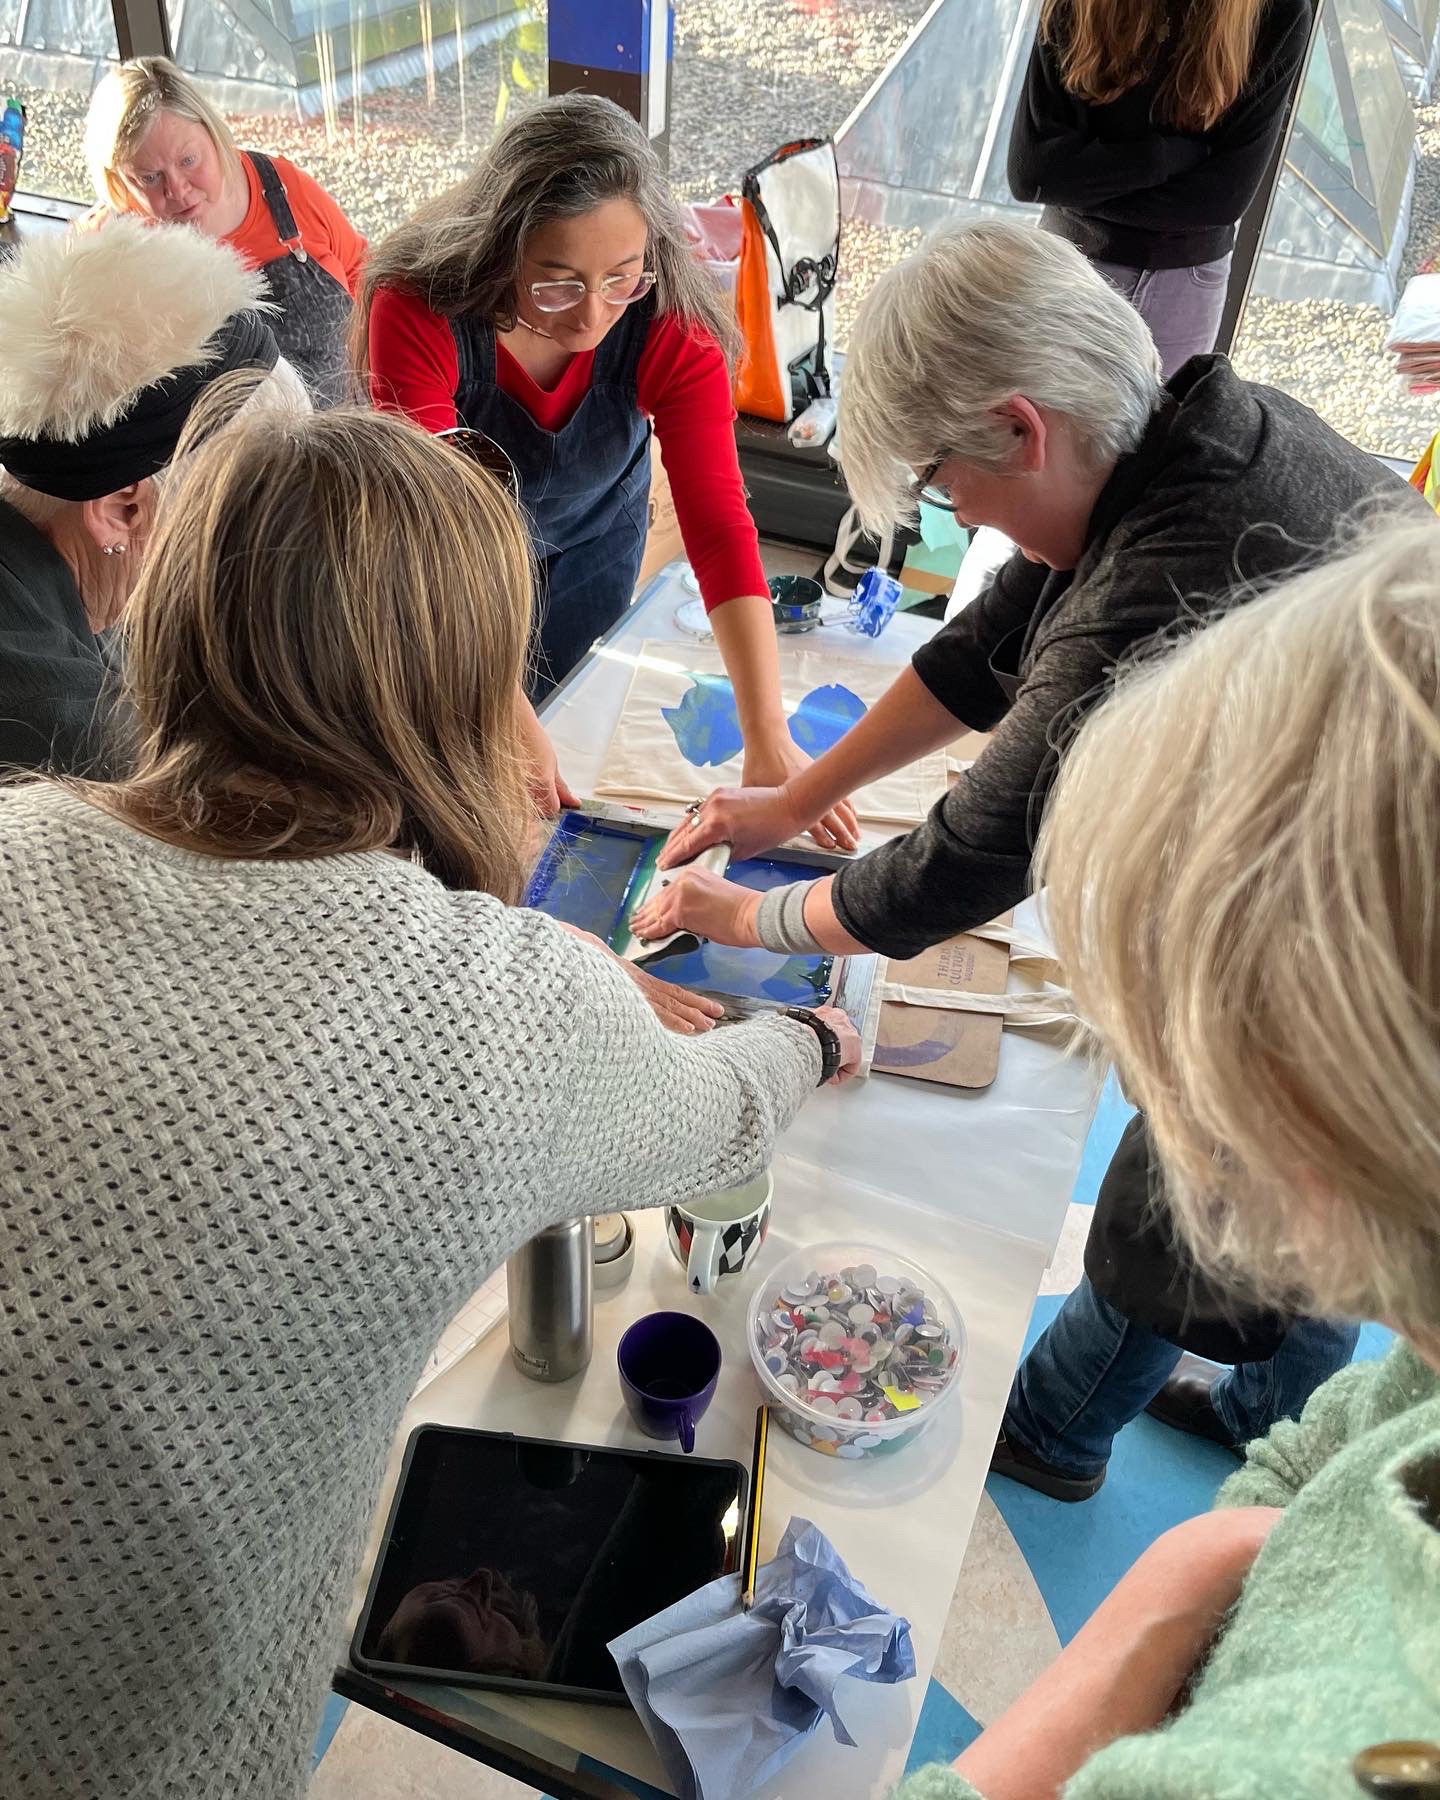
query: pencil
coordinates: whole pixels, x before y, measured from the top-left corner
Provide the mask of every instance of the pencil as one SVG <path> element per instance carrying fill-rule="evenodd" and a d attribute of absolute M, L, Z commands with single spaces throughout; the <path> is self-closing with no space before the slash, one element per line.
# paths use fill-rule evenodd
<path fill-rule="evenodd" d="M 768 1407 L 762 1404 L 757 1411 L 750 1492 L 742 1559 L 742 1611 L 748 1611 L 753 1606 L 758 1557 L 768 1434 Z"/>

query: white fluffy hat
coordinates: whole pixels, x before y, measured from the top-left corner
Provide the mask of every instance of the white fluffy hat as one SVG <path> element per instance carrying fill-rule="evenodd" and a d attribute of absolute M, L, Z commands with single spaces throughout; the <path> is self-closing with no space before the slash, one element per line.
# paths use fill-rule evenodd
<path fill-rule="evenodd" d="M 263 279 L 232 250 L 188 227 L 148 224 L 129 216 L 110 216 L 100 225 L 31 241 L 0 271 L 0 317 L 4 346 L 0 361 L 0 437 L 53 439 L 72 444 L 119 419 L 143 391 L 178 370 L 214 360 L 216 333 L 238 312 L 270 308 Z"/>

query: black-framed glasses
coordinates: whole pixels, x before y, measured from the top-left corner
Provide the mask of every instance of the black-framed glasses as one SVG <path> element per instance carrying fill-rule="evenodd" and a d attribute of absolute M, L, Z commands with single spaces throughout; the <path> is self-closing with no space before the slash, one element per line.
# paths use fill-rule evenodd
<path fill-rule="evenodd" d="M 633 274 L 617 274 L 606 277 L 593 289 L 579 279 L 530 283 L 527 290 L 536 308 L 541 312 L 553 314 L 569 310 L 581 303 L 590 292 L 597 292 L 608 305 L 622 308 L 643 298 L 654 289 L 657 277 L 654 271 L 643 271 Z"/>
<path fill-rule="evenodd" d="M 434 433 L 435 437 L 467 456 L 503 485 L 513 500 L 520 501 L 520 483 L 513 462 L 501 446 L 485 434 L 467 426 L 456 426 Z"/>
<path fill-rule="evenodd" d="M 934 479 L 940 468 L 953 453 L 945 449 L 916 477 L 912 478 L 909 491 L 912 498 L 920 503 L 941 510 L 954 513 L 957 508 L 948 487 Z"/>

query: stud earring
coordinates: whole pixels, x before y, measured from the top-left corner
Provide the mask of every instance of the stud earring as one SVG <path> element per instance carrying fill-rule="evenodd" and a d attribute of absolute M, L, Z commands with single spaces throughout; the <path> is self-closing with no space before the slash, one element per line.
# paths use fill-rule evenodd
<path fill-rule="evenodd" d="M 102 552 L 105 556 L 118 555 L 124 555 L 126 547 L 124 544 L 117 543 L 113 545 L 104 546 Z"/>

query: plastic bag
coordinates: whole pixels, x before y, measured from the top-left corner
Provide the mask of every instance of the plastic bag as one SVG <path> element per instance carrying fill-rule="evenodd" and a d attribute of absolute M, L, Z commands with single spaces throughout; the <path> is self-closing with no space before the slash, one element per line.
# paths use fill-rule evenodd
<path fill-rule="evenodd" d="M 1396 372 L 1406 392 L 1421 394 L 1440 391 L 1440 273 L 1420 273 L 1408 282 L 1397 307 L 1386 340 L 1386 348 L 1396 352 Z"/>
<path fill-rule="evenodd" d="M 9 97 L 0 113 L 0 224 L 10 219 L 10 205 L 17 187 L 24 142 L 26 110 L 18 100 Z"/>

